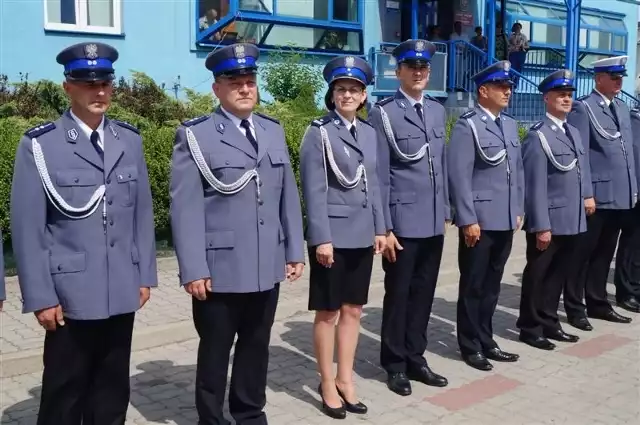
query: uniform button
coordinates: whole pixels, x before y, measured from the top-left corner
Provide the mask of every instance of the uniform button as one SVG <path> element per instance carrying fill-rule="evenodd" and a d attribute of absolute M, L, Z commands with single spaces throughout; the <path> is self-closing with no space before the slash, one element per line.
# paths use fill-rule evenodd
<path fill-rule="evenodd" d="M 114 247 L 115 243 L 114 241 L 111 241 L 110 244 L 111 247 Z"/>
<path fill-rule="evenodd" d="M 259 187 L 262 187 L 263 186 L 263 182 L 261 180 L 259 183 Z"/>
<path fill-rule="evenodd" d="M 230 163 L 227 159 L 225 162 L 226 165 L 229 165 Z"/>
<path fill-rule="evenodd" d="M 259 220 L 260 225 L 264 225 L 264 220 L 262 219 Z"/>
<path fill-rule="evenodd" d="M 110 225 L 113 226 L 114 225 L 114 221 L 112 220 L 110 220 Z"/>
<path fill-rule="evenodd" d="M 121 175 L 119 175 L 117 176 L 118 180 L 122 180 L 123 178 L 123 176 Z"/>
<path fill-rule="evenodd" d="M 128 175 L 128 178 L 131 178 L 132 176 L 130 172 Z"/>
<path fill-rule="evenodd" d="M 367 207 L 367 202 L 366 201 L 362 203 L 362 207 L 365 208 Z"/>
<path fill-rule="evenodd" d="M 62 268 L 61 265 L 58 265 L 57 268 L 58 271 L 61 271 Z"/>
<path fill-rule="evenodd" d="M 367 191 L 366 190 L 364 187 L 360 190 L 363 192 Z"/>
<path fill-rule="evenodd" d="M 106 181 L 107 184 L 110 184 L 111 183 L 111 179 L 109 177 Z"/>
<path fill-rule="evenodd" d="M 109 205 L 112 205 L 113 201 L 112 199 L 109 199 L 108 202 Z"/>
<path fill-rule="evenodd" d="M 260 206 L 264 204 L 264 201 L 263 200 L 259 200 L 258 202 L 258 206 L 259 204 Z"/>
<path fill-rule="evenodd" d="M 74 178 L 74 182 L 77 183 L 79 182 L 79 180 L 76 176 L 76 178 Z"/>

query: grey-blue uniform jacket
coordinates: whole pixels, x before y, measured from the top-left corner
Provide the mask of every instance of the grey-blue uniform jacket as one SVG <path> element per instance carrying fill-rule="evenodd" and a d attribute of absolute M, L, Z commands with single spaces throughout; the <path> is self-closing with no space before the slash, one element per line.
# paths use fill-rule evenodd
<path fill-rule="evenodd" d="M 526 191 L 525 196 L 525 220 L 523 228 L 526 232 L 534 233 L 550 230 L 553 235 L 575 235 L 586 231 L 587 227 L 584 203 L 584 199 L 593 196 L 588 166 L 579 132 L 572 125 L 567 125 L 571 138 L 549 118 L 546 117 L 530 128 L 522 147 Z"/>
<path fill-rule="evenodd" d="M 589 95 L 584 96 L 574 101 L 571 112 L 568 117 L 568 122 L 578 129 L 582 140 L 585 145 L 585 153 L 590 166 L 593 191 L 597 209 L 631 209 L 635 204 L 637 199 L 638 185 L 633 148 L 633 139 L 629 109 L 622 101 L 614 98 L 620 123 L 619 128 L 610 109 L 598 92 L 594 91 Z"/>
<path fill-rule="evenodd" d="M 306 211 L 306 239 L 309 247 L 331 242 L 335 248 L 363 248 L 372 246 L 376 235 L 386 235 L 376 168 L 376 153 L 375 130 L 365 121 L 358 118 L 356 126 L 357 138 L 356 141 L 338 115 L 333 112 L 328 115 L 312 122 L 305 134 L 302 143 L 300 157 L 300 170 L 302 190 Z M 339 182 L 327 153 L 328 147 L 323 145 L 322 134 L 325 131 L 336 166 L 345 179 L 353 181 L 353 188 L 346 188 Z M 366 175 L 366 186 L 364 178 L 354 182 L 358 168 L 363 164 Z"/>
<path fill-rule="evenodd" d="M 631 121 L 631 125 L 633 137 L 633 146 L 635 167 L 636 173 L 637 186 L 640 190 L 640 124 L 640 108 L 634 108 L 630 111 Z"/>
<path fill-rule="evenodd" d="M 174 242 L 179 265 L 179 280 L 182 285 L 201 279 L 212 278 L 212 292 L 225 293 L 249 293 L 269 290 L 285 279 L 285 269 L 288 262 L 304 262 L 304 254 L 300 200 L 286 144 L 284 130 L 277 120 L 254 112 L 252 117 L 259 148 L 257 152 L 249 140 L 221 110 L 217 109 L 213 114 L 193 119 L 184 123 L 177 130 L 173 154 L 170 191 L 171 199 L 170 215 Z M 234 194 L 225 194 L 215 189 L 204 176 L 204 171 L 223 184 L 232 184 L 252 170 L 257 170 L 258 178 L 252 177 L 243 189 Z M 189 145 L 189 133 L 201 153 L 201 170 L 196 163 Z"/>
<path fill-rule="evenodd" d="M 437 101 L 429 97 L 423 99 L 423 122 L 410 102 L 399 90 L 395 96 L 379 102 L 370 111 L 369 120 L 376 130 L 378 146 L 378 162 L 377 167 L 381 191 L 382 206 L 387 230 L 391 230 L 398 236 L 410 238 L 424 238 L 444 234 L 446 220 L 451 220 L 447 174 L 446 149 L 446 113 L 444 107 Z M 387 118 L 383 120 L 383 113 Z"/>
<path fill-rule="evenodd" d="M 524 212 L 524 193 L 525 187 L 520 144 L 517 123 L 513 118 L 504 113 L 500 114 L 502 131 L 481 108 L 478 107 L 461 115 L 453 128 L 448 147 L 447 157 L 449 185 L 452 207 L 454 211 L 454 223 L 459 227 L 478 223 L 482 230 L 499 231 L 514 230 L 517 226 L 517 216 L 522 217 Z M 503 151 L 507 152 L 503 160 L 490 164 L 484 159 L 494 157 Z"/>
<path fill-rule="evenodd" d="M 104 131 L 104 161 L 67 110 L 59 120 L 27 130 L 17 149 L 11 196 L 11 220 L 12 240 L 25 314 L 60 304 L 66 317 L 79 320 L 104 319 L 115 315 L 134 312 L 139 309 L 139 288 L 157 286 L 156 250 L 152 198 L 141 137 L 137 129 L 126 123 L 105 118 Z M 84 218 L 78 213 L 69 213 L 68 207 L 84 207 L 101 185 L 105 187 L 104 198 L 97 198 L 96 211 Z M 53 190 L 45 191 L 37 163 L 42 165 L 41 158 L 46 162 L 45 173 Z M 34 156 L 34 146 L 39 146 L 42 155 Z"/>

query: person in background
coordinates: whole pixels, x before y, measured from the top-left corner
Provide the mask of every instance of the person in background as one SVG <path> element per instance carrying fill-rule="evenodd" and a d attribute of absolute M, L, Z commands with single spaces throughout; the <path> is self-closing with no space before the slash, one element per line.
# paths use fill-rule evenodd
<path fill-rule="evenodd" d="M 549 339 L 564 342 L 576 343 L 580 338 L 563 332 L 557 313 L 559 301 L 564 287 L 571 288 L 569 292 L 575 292 L 581 267 L 580 250 L 587 228 L 587 216 L 595 212 L 589 165 L 586 160 L 585 149 L 577 129 L 566 122 L 566 118 L 572 107 L 572 95 L 575 90 L 573 74 L 570 70 L 559 70 L 547 76 L 538 86 L 546 106 L 546 117 L 532 126 L 523 143 L 523 162 L 525 178 L 525 212 L 526 252 L 527 262 L 523 273 L 520 312 L 516 326 L 520 329 L 519 339 L 530 346 L 545 350 L 552 350 L 556 347 Z"/>
<path fill-rule="evenodd" d="M 522 33 L 522 25 L 519 23 L 515 23 L 512 27 L 512 33 L 509 37 L 508 42 L 508 60 L 512 65 L 512 69 L 520 74 L 522 73 L 526 59 L 527 52 L 529 48 L 529 43 L 526 35 Z M 514 91 L 517 90 L 519 79 L 519 75 L 514 75 L 513 79 L 514 85 Z"/>
<path fill-rule="evenodd" d="M 57 54 L 57 62 L 65 67 L 63 87 L 70 100 L 70 106 L 57 121 L 44 123 L 26 131 L 17 148 L 11 192 L 11 232 L 24 313 L 33 313 L 46 332 L 44 345 L 42 387 L 37 425 L 124 424 L 130 397 L 130 357 L 135 314 L 150 299 L 150 288 L 157 285 L 156 248 L 152 197 L 141 137 L 138 130 L 129 124 L 108 118 L 105 114 L 111 103 L 115 73 L 113 65 L 118 58 L 118 51 L 105 43 L 76 43 Z"/>
<path fill-rule="evenodd" d="M 483 30 L 481 26 L 476 26 L 474 32 L 475 30 L 475 34 L 470 40 L 470 44 L 474 45 L 474 46 L 483 51 L 487 51 L 487 38 L 482 34 Z"/>
<path fill-rule="evenodd" d="M 497 23 L 496 28 L 496 43 L 495 52 L 497 60 L 508 60 L 508 40 L 507 36 L 504 31 L 502 23 Z"/>
<path fill-rule="evenodd" d="M 361 414 L 367 413 L 367 406 L 358 401 L 353 380 L 353 368 L 359 332 L 362 307 L 367 303 L 374 255 L 382 253 L 386 245 L 384 218 L 376 172 L 376 154 L 375 132 L 368 122 L 358 117 L 357 113 L 366 103 L 366 86 L 372 82 L 373 72 L 368 63 L 361 58 L 348 56 L 335 58 L 327 63 L 323 71 L 324 80 L 330 85 L 324 98 L 329 114 L 312 122 L 303 136 L 300 155 L 300 175 L 307 220 L 306 237 L 311 271 L 308 308 L 315 312 L 313 338 L 321 381 L 318 391 L 322 399 L 323 411 L 332 418 L 343 419 L 347 412 Z M 337 376 L 333 372 L 334 340 L 337 344 Z"/>

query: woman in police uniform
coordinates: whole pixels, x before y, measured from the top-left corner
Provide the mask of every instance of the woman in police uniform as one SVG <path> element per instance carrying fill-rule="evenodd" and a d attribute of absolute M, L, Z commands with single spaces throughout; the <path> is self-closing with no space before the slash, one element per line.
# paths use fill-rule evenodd
<path fill-rule="evenodd" d="M 316 311 L 314 326 L 314 344 L 321 380 L 319 389 L 325 413 L 334 418 L 344 418 L 347 411 L 354 413 L 366 413 L 367 407 L 358 401 L 352 379 L 352 372 L 359 331 L 362 306 L 367 303 L 374 252 L 381 253 L 386 242 L 386 232 L 375 168 L 376 160 L 376 133 L 370 125 L 355 115 L 366 103 L 366 87 L 372 80 L 372 69 L 363 59 L 348 56 L 335 58 L 324 67 L 323 76 L 330 85 L 324 100 L 330 114 L 312 122 L 304 136 L 301 149 L 300 164 L 303 196 L 306 209 L 306 239 L 308 244 L 311 274 L 310 279 L 309 310 Z M 334 379 L 333 360 L 336 322 L 337 332 L 338 372 Z"/>

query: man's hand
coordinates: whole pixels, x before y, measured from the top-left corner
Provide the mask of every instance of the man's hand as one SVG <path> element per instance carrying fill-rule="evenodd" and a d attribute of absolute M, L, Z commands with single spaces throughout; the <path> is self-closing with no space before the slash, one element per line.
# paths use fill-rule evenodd
<path fill-rule="evenodd" d="M 286 266 L 286 278 L 290 281 L 288 282 L 293 282 L 301 277 L 302 273 L 303 273 L 304 265 L 303 263 L 287 263 Z"/>
<path fill-rule="evenodd" d="M 185 291 L 200 301 L 204 301 L 207 297 L 207 292 L 212 292 L 212 287 L 211 278 L 201 279 L 189 283 L 185 285 Z"/>
<path fill-rule="evenodd" d="M 522 216 L 517 216 L 517 225 L 516 230 L 520 230 L 520 229 L 522 225 L 523 220 Z"/>
<path fill-rule="evenodd" d="M 44 309 L 35 312 L 35 315 L 40 325 L 48 331 L 55 331 L 58 325 L 63 326 L 65 325 L 64 318 L 61 306 L 57 304 L 57 306 Z"/>
<path fill-rule="evenodd" d="M 319 263 L 325 267 L 330 268 L 334 262 L 333 253 L 333 247 L 331 243 L 326 243 L 317 246 L 316 253 L 316 258 Z"/>
<path fill-rule="evenodd" d="M 588 216 L 592 215 L 595 211 L 596 210 L 596 206 L 595 201 L 593 197 L 589 198 L 586 198 L 584 201 L 585 212 L 587 216 Z"/>
<path fill-rule="evenodd" d="M 386 236 L 378 235 L 375 238 L 374 245 L 375 253 L 376 255 L 380 254 L 384 252 L 387 244 L 387 240 Z"/>
<path fill-rule="evenodd" d="M 451 227 L 452 223 L 452 221 L 450 220 L 445 220 L 444 234 L 446 235 L 448 228 Z"/>
<path fill-rule="evenodd" d="M 462 229 L 465 240 L 465 243 L 467 247 L 473 248 L 480 239 L 481 231 L 479 224 L 472 224 L 463 227 Z"/>
<path fill-rule="evenodd" d="M 398 241 L 393 232 L 389 232 L 386 238 L 386 247 L 383 253 L 384 258 L 390 262 L 395 264 L 396 258 L 396 250 L 400 251 L 404 249 L 403 248 Z"/>
<path fill-rule="evenodd" d="M 142 308 L 150 298 L 150 288 L 146 287 L 141 287 L 139 291 L 140 299 L 140 308 Z"/>
<path fill-rule="evenodd" d="M 547 249 L 551 241 L 551 231 L 546 230 L 548 231 L 538 232 L 536 235 L 536 246 L 538 250 L 543 251 Z"/>

